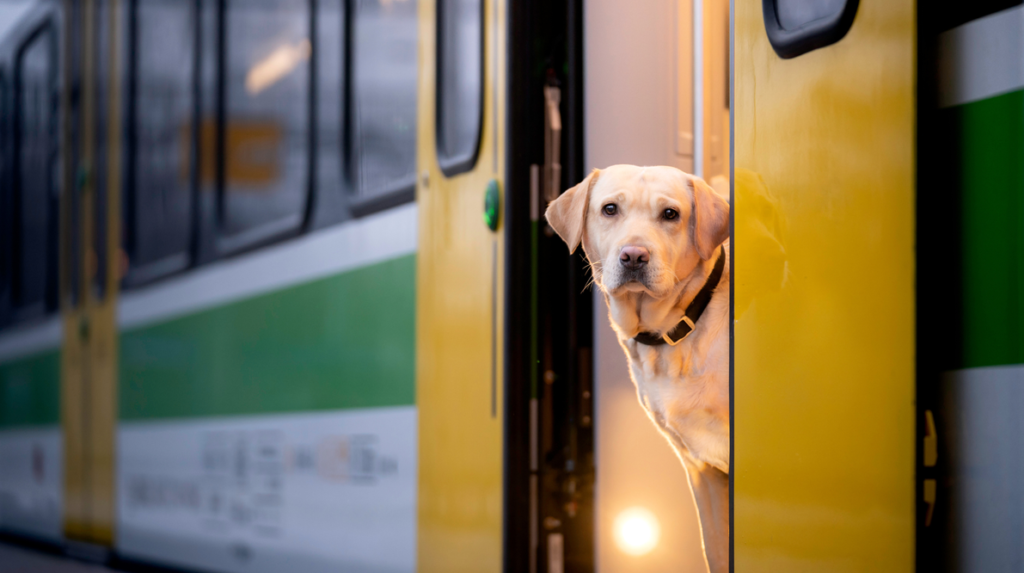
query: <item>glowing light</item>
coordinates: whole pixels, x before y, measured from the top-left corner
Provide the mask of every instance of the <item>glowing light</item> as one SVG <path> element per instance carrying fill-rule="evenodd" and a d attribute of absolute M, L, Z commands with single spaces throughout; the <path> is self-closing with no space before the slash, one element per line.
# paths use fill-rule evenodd
<path fill-rule="evenodd" d="M 277 82 L 289 73 L 299 64 L 309 58 L 311 51 L 311 43 L 305 39 L 294 45 L 285 44 L 277 48 L 265 58 L 252 66 L 247 74 L 245 83 L 246 89 L 251 95 L 255 95 Z"/>
<path fill-rule="evenodd" d="M 660 526 L 657 518 L 653 513 L 642 507 L 631 507 L 621 512 L 614 520 L 614 534 L 617 545 L 624 553 L 637 556 L 648 554 L 657 544 L 660 537 Z"/>

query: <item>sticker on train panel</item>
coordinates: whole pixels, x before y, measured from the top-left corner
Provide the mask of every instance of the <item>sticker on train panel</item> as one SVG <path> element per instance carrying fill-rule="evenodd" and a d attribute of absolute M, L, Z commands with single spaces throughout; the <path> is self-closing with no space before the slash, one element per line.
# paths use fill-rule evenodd
<path fill-rule="evenodd" d="M 498 227 L 500 216 L 500 196 L 498 182 L 492 179 L 488 184 L 485 193 L 484 220 L 487 225 L 492 231 L 496 231 Z"/>
<path fill-rule="evenodd" d="M 775 52 L 783 59 L 794 58 L 810 51 L 836 43 L 843 38 L 852 26 L 858 7 L 858 0 L 762 0 L 762 4 L 766 33 Z"/>
<path fill-rule="evenodd" d="M 249 573 L 276 573 L 282 571 L 414 571 L 416 562 L 417 484 L 417 414 L 415 405 L 390 407 L 163 420 L 159 421 L 122 421 L 118 427 L 118 550 L 121 554 L 193 570 L 243 570 Z M 4 434 L 0 432 L 0 454 L 4 453 Z"/>

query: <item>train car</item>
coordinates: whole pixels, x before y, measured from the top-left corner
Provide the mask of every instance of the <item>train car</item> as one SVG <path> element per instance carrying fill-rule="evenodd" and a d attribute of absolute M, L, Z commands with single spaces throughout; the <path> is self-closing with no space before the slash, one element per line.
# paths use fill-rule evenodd
<path fill-rule="evenodd" d="M 537 220 L 543 170 L 545 197 L 580 175 L 581 41 L 578 3 L 291 0 L 37 0 L 4 4 L 0 64 L 2 175 L 0 246 L 0 527 L 7 540 L 40 542 L 89 560 L 197 571 L 302 571 L 525 570 L 528 564 L 592 568 L 593 461 L 589 305 L 582 264 L 545 236 Z"/>
<path fill-rule="evenodd" d="M 582 256 L 569 254 L 541 217 L 544 205 L 593 169 L 616 163 L 671 165 L 703 177 L 733 204 L 731 568 L 737 571 L 1018 571 L 1021 534 L 1018 257 L 1023 18 L 1019 1 L 917 4 L 908 0 L 678 0 L 650 2 L 603 0 L 10 0 L 0 13 L 0 537 L 122 567 L 202 571 L 706 571 L 699 526 L 681 465 L 639 406 L 601 296 L 593 296 Z"/>

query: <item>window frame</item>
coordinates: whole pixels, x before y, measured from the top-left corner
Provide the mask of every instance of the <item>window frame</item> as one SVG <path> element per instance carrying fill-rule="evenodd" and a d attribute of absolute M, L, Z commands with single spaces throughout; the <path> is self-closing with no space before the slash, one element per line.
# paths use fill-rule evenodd
<path fill-rule="evenodd" d="M 164 278 L 175 275 L 194 267 L 197 259 L 199 212 L 198 157 L 200 105 L 199 88 L 201 78 L 200 61 L 200 16 L 201 0 L 191 0 L 182 4 L 190 3 L 192 12 L 191 32 L 192 66 L 190 87 L 191 105 L 191 140 L 189 154 L 189 190 L 192 214 L 188 221 L 190 241 L 186 250 L 139 266 L 130 265 L 127 273 L 121 280 L 121 289 L 129 289 L 145 285 Z M 135 255 L 137 231 L 137 148 L 139 73 L 138 43 L 139 33 L 139 3 L 144 0 L 130 0 L 127 4 L 126 49 L 126 91 L 124 141 L 123 146 L 125 159 L 122 177 L 123 181 L 122 245 L 127 255 L 133 259 Z"/>
<path fill-rule="evenodd" d="M 21 209 L 22 183 L 21 154 L 23 134 L 18 120 L 22 115 L 21 89 L 23 84 L 23 63 L 25 55 L 34 42 L 40 38 L 49 35 L 50 50 L 49 73 L 56 88 L 60 79 L 59 29 L 54 15 L 48 15 L 32 27 L 15 49 L 13 64 L 12 112 L 10 157 L 11 163 L 10 185 L 12 222 L 10 236 L 10 305 L 12 321 L 17 322 L 33 317 L 50 315 L 58 311 L 60 233 L 59 198 L 53 187 L 57 184 L 51 176 L 48 180 L 48 196 L 47 200 L 49 236 L 45 263 L 47 271 L 42 304 L 19 304 L 18 281 L 14 280 L 20 274 L 21 262 L 20 236 L 22 231 L 21 217 L 13 216 Z M 51 151 L 57 156 L 56 163 L 60 163 L 60 110 L 58 104 L 52 115 Z"/>
<path fill-rule="evenodd" d="M 229 2 L 225 0 L 190 0 L 192 11 L 192 127 L 189 171 L 192 206 L 190 245 L 187 263 L 168 264 L 172 256 L 139 267 L 133 266 L 119 284 L 124 291 L 148 285 L 230 256 L 251 252 L 307 233 L 324 223 L 317 224 L 318 193 L 334 189 L 318 186 L 319 136 L 317 119 L 320 101 L 319 44 L 319 3 L 315 0 L 305 0 L 309 41 L 313 47 L 308 62 L 306 135 L 308 150 L 305 166 L 305 197 L 299 223 L 284 229 L 272 229 L 276 221 L 234 234 L 225 233 L 227 184 L 226 177 L 226 128 L 228 124 L 227 85 Z M 351 162 L 356 144 L 353 120 L 355 92 L 353 79 L 354 3 L 350 0 L 341 0 L 343 24 L 340 102 L 326 105 L 341 105 L 340 125 L 344 206 L 352 218 L 358 218 L 415 201 L 417 174 L 386 191 L 361 199 L 354 197 Z M 139 70 L 136 46 L 138 41 L 138 7 L 141 0 L 126 2 L 126 70 L 123 145 L 127 156 L 120 176 L 123 181 L 123 246 L 131 254 L 129 239 L 135 234 L 136 186 L 134 176 L 137 165 L 134 149 L 136 140 Z M 211 113 L 215 132 L 211 154 L 214 170 L 212 209 L 201 197 L 205 185 L 200 179 L 202 118 L 204 107 Z M 204 99 L 203 65 L 213 66 L 212 101 Z M 475 165 L 482 136 L 484 85 L 481 75 L 481 116 L 474 156 L 467 169 Z M 203 38 L 203 19 L 214 26 L 213 38 Z M 484 14 L 481 6 L 481 46 L 483 50 Z M 481 74 L 485 72 L 485 59 L 481 53 Z M 203 8 L 208 5 L 214 11 L 210 14 Z"/>
<path fill-rule="evenodd" d="M 478 119 L 471 153 L 463 156 L 450 157 L 444 153 L 441 138 L 441 127 L 444 123 L 445 118 L 443 110 L 444 92 L 444 45 L 445 37 L 443 24 L 445 0 L 436 0 L 435 64 L 436 68 L 435 87 L 435 148 L 438 164 L 443 174 L 449 178 L 459 174 L 471 171 L 475 166 L 479 157 L 484 124 L 486 81 L 486 7 L 483 0 L 473 0 L 480 3 L 480 19 L 479 23 L 480 37 L 480 88 L 478 96 L 480 100 Z"/>
<path fill-rule="evenodd" d="M 317 94 L 316 67 L 317 63 L 316 0 L 304 0 L 308 37 L 312 49 L 307 63 L 309 71 L 306 86 L 307 111 L 306 120 L 307 155 L 305 169 L 305 199 L 299 215 L 299 222 L 279 229 L 284 218 L 233 234 L 226 232 L 227 210 L 226 149 L 227 104 L 228 16 L 228 0 L 217 0 L 217 9 L 215 60 L 216 77 L 215 96 L 215 139 L 214 143 L 215 173 L 214 190 L 215 196 L 214 231 L 217 256 L 225 256 L 256 249 L 277 242 L 305 234 L 311 227 L 316 204 L 316 177 L 317 141 L 316 116 Z"/>
<path fill-rule="evenodd" d="M 813 21 L 795 30 L 787 30 L 783 28 L 777 14 L 777 0 L 762 0 L 762 8 L 766 33 L 775 52 L 783 59 L 791 59 L 812 51 L 838 42 L 844 37 L 852 26 L 858 9 L 859 0 L 845 0 L 844 8 L 832 16 Z"/>

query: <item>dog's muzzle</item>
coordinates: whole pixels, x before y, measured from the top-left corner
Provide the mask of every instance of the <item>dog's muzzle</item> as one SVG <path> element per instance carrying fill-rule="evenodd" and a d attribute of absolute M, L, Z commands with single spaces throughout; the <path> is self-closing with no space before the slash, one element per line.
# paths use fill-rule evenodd
<path fill-rule="evenodd" d="M 629 270 L 621 270 L 620 275 L 621 283 L 624 284 L 630 282 L 638 282 L 648 287 L 647 282 L 648 275 L 646 267 L 637 269 Z"/>

